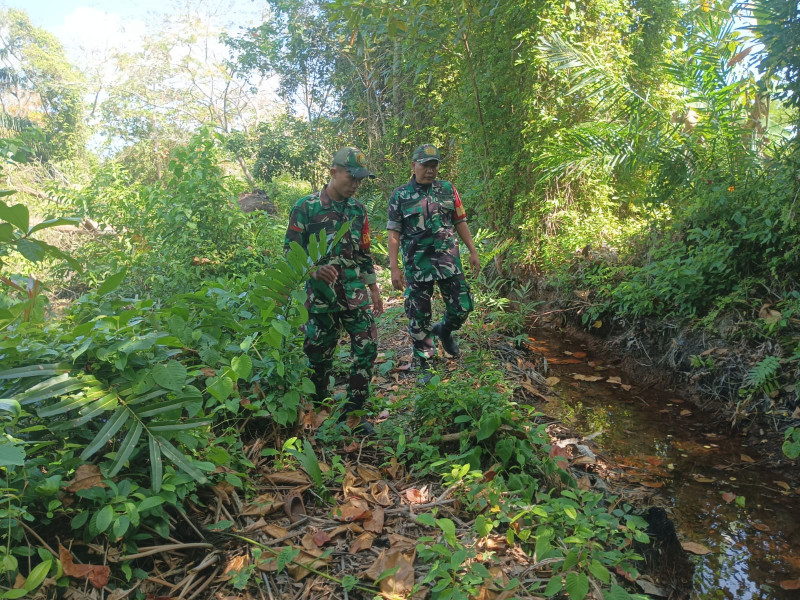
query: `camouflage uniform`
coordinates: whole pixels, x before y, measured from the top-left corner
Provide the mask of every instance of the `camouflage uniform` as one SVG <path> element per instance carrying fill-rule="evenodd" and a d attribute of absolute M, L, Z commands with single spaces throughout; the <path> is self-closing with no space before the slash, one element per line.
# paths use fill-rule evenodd
<path fill-rule="evenodd" d="M 377 282 L 371 255 L 368 219 L 364 205 L 352 198 L 339 202 L 333 202 L 324 187 L 320 192 L 301 198 L 292 209 L 285 239 L 285 252 L 293 241 L 307 249 L 310 236 L 324 231 L 330 239 L 345 223 L 350 222 L 350 229 L 320 264 L 331 264 L 337 269 L 338 277 L 332 286 L 319 279 L 309 279 L 306 285 L 309 319 L 304 329 L 306 335 L 304 349 L 312 369 L 312 380 L 316 387 L 315 401 L 320 401 L 328 396 L 328 387 L 335 349 L 343 328 L 350 336 L 352 361 L 349 379 L 348 398 L 345 412 L 361 408 L 368 396 L 372 370 L 377 353 L 377 331 L 373 315 L 369 308 L 370 296 L 366 286 Z"/>
<path fill-rule="evenodd" d="M 413 176 L 409 182 L 395 190 L 389 201 L 387 230 L 399 231 L 406 279 L 405 306 L 415 356 L 421 359 L 429 359 L 437 353 L 431 333 L 433 283 L 437 282 L 446 307 L 443 323 L 452 332 L 461 327 L 474 307 L 474 302 L 464 275 L 460 257 L 458 240 L 454 225 L 466 221 L 466 214 L 455 187 L 449 181 L 435 180 L 429 185 L 420 185 Z"/>

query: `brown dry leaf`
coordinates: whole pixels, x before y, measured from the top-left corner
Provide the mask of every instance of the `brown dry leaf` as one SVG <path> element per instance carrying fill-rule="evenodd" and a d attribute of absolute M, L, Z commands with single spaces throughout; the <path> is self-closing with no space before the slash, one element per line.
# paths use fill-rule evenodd
<path fill-rule="evenodd" d="M 261 529 L 267 527 L 267 524 L 263 516 L 256 521 L 248 525 L 242 529 L 242 533 L 250 533 Z"/>
<path fill-rule="evenodd" d="M 791 486 L 787 483 L 783 481 L 775 481 L 776 486 L 777 485 L 785 491 L 788 492 L 792 491 L 791 490 Z"/>
<path fill-rule="evenodd" d="M 758 530 L 764 532 L 768 532 L 770 531 L 770 527 L 768 525 L 761 523 L 752 523 L 753 527 Z"/>
<path fill-rule="evenodd" d="M 549 386 L 554 386 L 560 382 L 560 378 L 559 377 L 551 376 L 552 377 L 548 377 L 545 379 L 545 383 Z"/>
<path fill-rule="evenodd" d="M 688 416 L 692 414 L 692 411 L 687 409 L 684 409 L 679 412 L 680 416 Z"/>
<path fill-rule="evenodd" d="M 291 563 L 286 564 L 286 570 L 296 581 L 300 581 L 311 572 L 304 567 L 308 567 L 319 570 L 325 567 L 328 563 L 328 558 L 320 558 L 321 551 L 304 550 L 295 546 L 286 546 L 288 547 L 274 548 L 273 550 L 278 553 L 289 548 L 301 550 Z M 262 571 L 269 572 L 273 572 L 277 571 L 277 555 L 272 555 L 266 552 L 257 566 Z"/>
<path fill-rule="evenodd" d="M 740 458 L 743 462 L 752 463 L 756 463 L 755 459 L 754 459 L 747 455 L 743 454 L 741 454 Z"/>
<path fill-rule="evenodd" d="M 343 447 L 343 451 L 347 453 L 355 452 L 355 451 L 359 449 L 360 445 L 357 441 L 353 441 Z"/>
<path fill-rule="evenodd" d="M 791 416 L 792 419 L 800 419 L 800 406 L 799 406 L 795 408 Z"/>
<path fill-rule="evenodd" d="M 203 376 L 208 377 L 206 378 L 215 377 L 216 375 L 216 370 L 212 368 L 208 367 L 204 367 L 200 369 L 200 370 Z"/>
<path fill-rule="evenodd" d="M 318 548 L 314 541 L 314 534 L 310 531 L 305 533 L 301 540 L 301 546 L 306 550 L 314 550 Z"/>
<path fill-rule="evenodd" d="M 684 550 L 691 553 L 698 555 L 705 555 L 711 553 L 712 551 L 703 545 L 698 543 L 692 542 L 682 542 L 681 545 Z"/>
<path fill-rule="evenodd" d="M 644 481 L 640 483 L 642 484 L 641 485 L 651 488 L 659 488 L 663 487 L 664 483 L 659 481 Z"/>
<path fill-rule="evenodd" d="M 73 493 L 83 489 L 89 489 L 95 487 L 109 487 L 102 481 L 103 477 L 98 466 L 91 464 L 85 464 L 79 466 L 76 470 L 73 478 L 70 482 L 66 490 Z"/>
<path fill-rule="evenodd" d="M 282 527 L 275 524 L 270 523 L 263 528 L 264 532 L 276 539 L 284 537 L 288 535 L 288 529 Z"/>
<path fill-rule="evenodd" d="M 376 560 L 364 573 L 373 580 L 377 580 L 385 571 L 396 569 L 393 575 L 381 579 L 379 584 L 381 592 L 386 596 L 393 597 L 403 597 L 410 593 L 414 585 L 415 576 L 413 565 L 416 555 L 416 550 L 408 550 L 391 549 L 382 551 Z"/>
<path fill-rule="evenodd" d="M 304 472 L 300 471 L 284 471 L 264 475 L 263 478 L 266 481 L 275 485 L 310 485 L 310 480 Z"/>
<path fill-rule="evenodd" d="M 374 467 L 366 465 L 362 465 L 358 464 L 356 468 L 359 476 L 367 483 L 380 480 L 382 477 L 379 470 Z"/>
<path fill-rule="evenodd" d="M 375 535 L 367 532 L 364 532 L 356 538 L 350 546 L 349 551 L 350 554 L 355 554 L 360 551 L 370 549 L 375 538 Z"/>
<path fill-rule="evenodd" d="M 328 534 L 332 539 L 338 535 L 345 532 L 349 532 L 355 534 L 360 534 L 364 532 L 362 527 L 356 523 L 348 523 L 350 524 L 341 525 L 328 532 Z"/>
<path fill-rule="evenodd" d="M 22 573 L 17 573 L 13 587 L 13 589 L 18 589 L 23 588 L 26 582 L 26 577 L 21 574 Z"/>
<path fill-rule="evenodd" d="M 320 547 L 327 543 L 332 539 L 329 534 L 321 530 L 317 530 L 312 537 L 315 546 Z"/>
<path fill-rule="evenodd" d="M 730 492 L 726 492 L 722 494 L 722 499 L 727 503 L 729 503 L 736 499 L 736 494 Z"/>
<path fill-rule="evenodd" d="M 782 589 L 787 590 L 800 590 L 800 579 L 796 579 L 794 580 L 782 580 L 779 585 Z"/>
<path fill-rule="evenodd" d="M 333 519 L 345 522 L 351 522 L 359 520 L 365 520 L 371 518 L 371 513 L 366 502 L 360 498 L 353 497 L 345 504 L 335 507 L 332 512 Z"/>
<path fill-rule="evenodd" d="M 612 377 L 610 377 L 606 380 L 608 383 L 615 384 L 621 384 L 622 382 L 620 377 L 616 376 Z"/>
<path fill-rule="evenodd" d="M 231 572 L 238 572 L 250 564 L 249 556 L 248 553 L 229 559 L 225 565 L 223 572 L 221 576 L 226 580 L 231 577 L 227 574 Z"/>
<path fill-rule="evenodd" d="M 428 491 L 427 486 L 424 486 L 421 490 L 416 488 L 408 488 L 404 490 L 404 494 L 406 498 L 410 503 L 415 504 L 424 504 L 430 502 L 430 495 Z"/>
<path fill-rule="evenodd" d="M 580 351 L 577 351 L 572 353 L 575 358 L 584 358 L 587 356 L 586 352 Z"/>
<path fill-rule="evenodd" d="M 567 460 L 564 460 L 570 458 L 569 452 L 564 448 L 557 445 L 553 445 L 549 452 L 549 456 L 556 459 L 556 463 L 562 468 L 566 470 L 569 466 Z"/>
<path fill-rule="evenodd" d="M 400 465 L 395 457 L 392 457 L 389 466 L 384 468 L 385 473 L 393 480 L 397 480 L 403 477 L 405 470 L 403 465 Z"/>
<path fill-rule="evenodd" d="M 417 540 L 395 533 L 391 533 L 386 536 L 389 542 L 392 549 L 411 549 L 416 548 Z"/>
<path fill-rule="evenodd" d="M 365 521 L 363 526 L 365 530 L 378 534 L 382 534 L 385 516 L 384 509 L 381 507 L 376 507 L 372 512 L 371 517 Z"/>
<path fill-rule="evenodd" d="M 223 481 L 212 487 L 212 490 L 217 497 L 225 504 L 230 504 L 231 500 L 231 494 L 236 492 L 235 491 L 234 487 L 226 481 Z"/>
<path fill-rule="evenodd" d="M 485 579 L 483 585 L 476 596 L 471 597 L 475 600 L 508 600 L 519 596 L 513 592 L 517 586 L 507 590 L 503 590 L 509 585 L 509 580 L 507 576 L 499 566 L 493 566 L 488 569 L 492 579 Z"/>
<path fill-rule="evenodd" d="M 394 504 L 389 495 L 390 490 L 388 484 L 382 480 L 381 481 L 377 481 L 371 484 L 370 489 L 370 493 L 375 501 L 382 506 L 391 506 Z"/>
<path fill-rule="evenodd" d="M 572 377 L 577 380 L 581 381 L 590 382 L 594 382 L 602 380 L 604 378 L 601 376 L 589 376 L 575 373 Z"/>
<path fill-rule="evenodd" d="M 703 483 L 712 483 L 715 481 L 712 479 L 700 476 L 695 476 L 694 479 L 696 482 Z"/>
<path fill-rule="evenodd" d="M 284 500 L 282 495 L 270 493 L 266 493 L 257 497 L 253 501 L 242 508 L 241 515 L 250 516 L 262 516 L 270 514 L 284 507 Z"/>
<path fill-rule="evenodd" d="M 630 391 L 632 388 L 632 386 L 627 384 L 621 384 L 621 388 L 626 391 Z"/>
<path fill-rule="evenodd" d="M 778 322 L 782 319 L 782 313 L 776 310 L 769 308 L 770 304 L 766 304 L 759 310 L 759 317 L 764 320 L 768 324 L 774 324 Z"/>
<path fill-rule="evenodd" d="M 585 476 L 578 479 L 577 484 L 578 489 L 585 491 L 591 490 L 592 486 L 591 482 L 588 476 Z"/>
<path fill-rule="evenodd" d="M 571 461 L 571 464 L 575 466 L 589 465 L 596 464 L 596 460 L 588 456 L 581 455 Z"/>
<path fill-rule="evenodd" d="M 73 564 L 72 553 L 59 543 L 59 558 L 62 564 L 63 571 L 65 575 L 78 579 L 87 579 L 95 588 L 100 589 L 108 584 L 110 573 L 110 568 L 106 566 L 86 564 Z"/>
<path fill-rule="evenodd" d="M 342 486 L 343 498 L 348 499 L 354 496 L 356 497 L 365 498 L 367 493 L 365 488 L 358 487 L 357 484 L 359 481 L 358 477 L 349 468 L 343 477 Z"/>

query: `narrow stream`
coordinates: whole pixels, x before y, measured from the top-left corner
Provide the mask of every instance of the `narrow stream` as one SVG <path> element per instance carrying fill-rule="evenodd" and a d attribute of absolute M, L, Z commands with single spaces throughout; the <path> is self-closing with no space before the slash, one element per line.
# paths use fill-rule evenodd
<path fill-rule="evenodd" d="M 548 376 L 560 379 L 552 386 L 559 397 L 545 403 L 543 411 L 559 419 L 582 436 L 602 431 L 594 440 L 604 459 L 614 465 L 613 475 L 632 485 L 639 484 L 660 495 L 669 508 L 681 541 L 701 544 L 712 552 L 705 555 L 691 555 L 695 566 L 691 598 L 701 600 L 798 599 L 800 592 L 783 590 L 780 583 L 800 579 L 800 497 L 762 457 L 757 447 L 746 445 L 744 439 L 712 426 L 709 417 L 671 391 L 640 386 L 623 371 L 609 366 L 610 357 L 593 355 L 578 343 L 549 330 L 535 330 L 530 337 L 530 349 L 547 359 Z"/>

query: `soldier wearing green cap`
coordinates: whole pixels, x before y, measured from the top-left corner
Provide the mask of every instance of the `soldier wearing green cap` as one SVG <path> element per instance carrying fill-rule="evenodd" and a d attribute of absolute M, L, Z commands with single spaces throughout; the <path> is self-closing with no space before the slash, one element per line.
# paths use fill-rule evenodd
<path fill-rule="evenodd" d="M 285 252 L 294 241 L 307 250 L 310 237 L 325 232 L 329 239 L 346 223 L 350 222 L 350 228 L 313 273 L 306 286 L 309 319 L 305 327 L 304 349 L 310 363 L 315 391 L 314 402 L 320 402 L 329 396 L 329 383 L 336 345 L 343 329 L 350 335 L 352 360 L 346 402 L 342 414 L 342 420 L 351 412 L 361 410 L 369 394 L 369 384 L 377 351 L 377 331 L 374 319 L 383 312 L 383 303 L 377 283 L 370 247 L 369 223 L 364 205 L 353 198 L 364 178 L 375 176 L 367 169 L 365 155 L 357 148 L 345 147 L 335 153 L 330 170 L 330 180 L 320 191 L 300 199 L 292 209 L 285 238 Z M 365 435 L 374 432 L 371 424 L 362 417 L 359 427 Z"/>
<path fill-rule="evenodd" d="M 415 357 L 426 374 L 423 380 L 429 379 L 429 361 L 436 353 L 435 338 L 440 338 L 445 351 L 452 356 L 458 356 L 460 352 L 452 333 L 460 328 L 474 307 L 474 302 L 464 275 L 456 233 L 470 251 L 469 261 L 474 277 L 480 272 L 480 261 L 467 223 L 465 211 L 455 186 L 450 182 L 437 179 L 440 157 L 439 149 L 431 144 L 422 144 L 412 154 L 413 175 L 408 183 L 395 189 L 389 201 L 387 228 L 389 232 L 388 245 L 392 284 L 395 289 L 405 289 L 405 308 Z M 435 283 L 438 286 L 446 306 L 443 318 L 432 326 L 431 300 Z M 398 257 L 401 245 L 405 270 L 405 278 L 399 267 Z"/>

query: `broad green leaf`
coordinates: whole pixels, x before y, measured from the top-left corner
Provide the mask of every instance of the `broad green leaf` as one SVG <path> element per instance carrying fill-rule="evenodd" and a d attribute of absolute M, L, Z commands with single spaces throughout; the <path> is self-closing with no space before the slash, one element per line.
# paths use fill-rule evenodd
<path fill-rule="evenodd" d="M 18 418 L 21 413 L 21 407 L 18 401 L 12 398 L 6 399 L 0 399 L 0 412 L 10 413 L 14 418 Z"/>
<path fill-rule="evenodd" d="M 158 496 L 151 496 L 142 500 L 137 507 L 140 514 L 154 507 L 159 506 L 165 502 L 165 498 Z"/>
<path fill-rule="evenodd" d="M 127 273 L 127 268 L 123 267 L 120 271 L 111 275 L 104 280 L 102 284 L 97 288 L 96 292 L 98 296 L 102 296 L 116 289 L 123 281 Z"/>
<path fill-rule="evenodd" d="M 610 573 L 606 567 L 597 560 L 595 558 L 590 565 L 589 569 L 592 575 L 604 583 L 609 584 L 610 582 Z"/>
<path fill-rule="evenodd" d="M 456 546 L 457 544 L 455 525 L 451 519 L 445 518 L 436 519 L 437 526 L 443 531 L 445 539 L 451 546 Z"/>
<path fill-rule="evenodd" d="M 108 443 L 114 436 L 127 422 L 131 415 L 131 411 L 124 407 L 121 407 L 111 416 L 92 441 L 81 453 L 81 459 L 86 460 Z"/>
<path fill-rule="evenodd" d="M 176 360 L 171 360 L 165 364 L 155 365 L 151 370 L 153 377 L 157 384 L 163 388 L 174 391 L 180 391 L 186 382 L 187 374 L 186 368 Z"/>
<path fill-rule="evenodd" d="M 429 527 L 435 527 L 436 523 L 435 517 L 430 513 L 425 513 L 417 515 L 417 520 L 421 523 Z"/>
<path fill-rule="evenodd" d="M 217 378 L 212 384 L 207 387 L 208 390 L 218 401 L 223 402 L 230 396 L 234 389 L 233 381 L 228 377 L 223 376 Z"/>
<path fill-rule="evenodd" d="M 114 539 L 118 539 L 122 538 L 127 531 L 131 523 L 129 517 L 126 515 L 120 515 L 115 521 L 112 528 L 112 535 Z"/>
<path fill-rule="evenodd" d="M 500 426 L 502 422 L 500 416 L 495 414 L 489 414 L 482 417 L 480 421 L 480 427 L 478 432 L 476 435 L 476 440 L 481 441 L 490 437 Z"/>
<path fill-rule="evenodd" d="M 112 477 L 118 473 L 135 450 L 139 439 L 143 430 L 143 424 L 137 420 L 128 432 L 122 443 L 121 443 L 108 475 Z"/>
<path fill-rule="evenodd" d="M 571 519 L 576 520 L 577 518 L 577 512 L 575 508 L 569 506 L 565 506 L 564 509 L 564 513 Z"/>
<path fill-rule="evenodd" d="M 0 223 L 0 243 L 6 243 L 11 242 L 14 238 L 13 231 L 14 233 L 14 228 L 11 224 L 7 223 Z"/>
<path fill-rule="evenodd" d="M 240 379 L 247 379 L 252 371 L 252 359 L 247 355 L 241 355 L 233 358 L 231 362 L 231 366 L 233 370 Z"/>
<path fill-rule="evenodd" d="M 111 524 L 115 514 L 114 510 L 112 505 L 105 505 L 97 514 L 95 524 L 99 533 L 105 532 Z"/>
<path fill-rule="evenodd" d="M 13 225 L 24 233 L 28 233 L 29 223 L 29 212 L 27 207 L 22 204 L 16 204 L 12 206 L 7 205 L 4 201 L 0 201 L 0 219 L 1 219 Z"/>
<path fill-rule="evenodd" d="M 79 225 L 82 221 L 82 219 L 78 217 L 57 217 L 59 218 L 50 219 L 43 221 L 30 228 L 28 235 L 40 230 L 63 225 Z"/>
<path fill-rule="evenodd" d="M 588 577 L 583 573 L 568 572 L 565 577 L 565 584 L 566 590 L 572 600 L 583 600 L 587 594 L 589 589 L 589 584 Z"/>
<path fill-rule="evenodd" d="M 8 442 L 0 443 L 0 467 L 23 466 L 25 462 L 26 453 L 23 447 Z"/>
<path fill-rule="evenodd" d="M 557 574 L 552 576 L 549 581 L 544 592 L 545 596 L 551 597 L 560 592 L 563 586 L 561 574 Z"/>
<path fill-rule="evenodd" d="M 44 581 L 48 574 L 51 568 L 53 563 L 51 560 L 47 560 L 40 563 L 33 568 L 25 581 L 23 588 L 29 592 L 31 592 L 38 588 Z"/>
<path fill-rule="evenodd" d="M 28 260 L 32 262 L 38 262 L 42 260 L 47 256 L 49 245 L 37 240 L 23 239 L 19 239 L 16 243 L 17 250 Z"/>
<path fill-rule="evenodd" d="M 608 592 L 604 592 L 604 600 L 629 600 L 631 596 L 625 589 L 617 585 L 612 585 L 610 590 Z"/>

